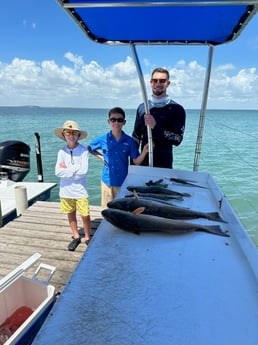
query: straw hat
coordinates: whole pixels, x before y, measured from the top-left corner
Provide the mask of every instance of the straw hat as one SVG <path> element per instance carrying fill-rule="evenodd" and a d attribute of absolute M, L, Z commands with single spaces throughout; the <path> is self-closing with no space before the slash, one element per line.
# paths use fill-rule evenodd
<path fill-rule="evenodd" d="M 68 129 L 73 130 L 80 131 L 80 134 L 79 139 L 83 139 L 87 137 L 87 132 L 80 129 L 78 123 L 74 121 L 70 120 L 69 120 L 64 123 L 62 128 L 56 128 L 54 132 L 56 136 L 63 140 L 65 140 L 64 136 L 63 135 L 63 131 L 64 129 Z"/>

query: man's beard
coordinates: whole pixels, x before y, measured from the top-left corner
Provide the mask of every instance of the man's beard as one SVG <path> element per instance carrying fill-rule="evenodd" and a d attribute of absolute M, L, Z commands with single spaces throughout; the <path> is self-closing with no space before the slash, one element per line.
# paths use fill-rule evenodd
<path fill-rule="evenodd" d="M 164 90 L 153 90 L 153 95 L 158 96 L 160 96 L 164 94 Z"/>

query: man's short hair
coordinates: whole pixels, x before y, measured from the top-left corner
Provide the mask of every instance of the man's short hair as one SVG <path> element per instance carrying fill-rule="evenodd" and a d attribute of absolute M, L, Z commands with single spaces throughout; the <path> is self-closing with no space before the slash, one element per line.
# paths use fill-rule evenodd
<path fill-rule="evenodd" d="M 151 75 L 153 78 L 153 76 L 156 72 L 160 73 L 164 73 L 167 74 L 167 78 L 169 81 L 170 76 L 168 70 L 164 68 L 160 67 L 156 68 L 155 68 L 152 73 Z"/>

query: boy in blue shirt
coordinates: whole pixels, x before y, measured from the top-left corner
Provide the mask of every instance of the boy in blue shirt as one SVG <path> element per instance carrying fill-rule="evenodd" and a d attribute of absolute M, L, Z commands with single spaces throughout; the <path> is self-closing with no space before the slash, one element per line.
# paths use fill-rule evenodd
<path fill-rule="evenodd" d="M 145 145 L 141 154 L 140 155 L 136 144 L 132 137 L 126 134 L 122 129 L 126 122 L 124 109 L 117 107 L 110 109 L 108 116 L 108 123 L 111 127 L 111 129 L 108 133 L 98 137 L 96 139 L 92 140 L 88 147 L 89 152 L 91 153 L 101 160 L 104 164 L 102 173 L 101 188 L 101 196 L 102 194 L 101 204 L 102 208 L 105 208 L 108 202 L 112 200 L 117 194 L 128 173 L 129 158 L 134 164 L 139 165 L 141 164 L 148 152 L 148 144 Z M 99 149 L 102 153 L 98 152 Z"/>

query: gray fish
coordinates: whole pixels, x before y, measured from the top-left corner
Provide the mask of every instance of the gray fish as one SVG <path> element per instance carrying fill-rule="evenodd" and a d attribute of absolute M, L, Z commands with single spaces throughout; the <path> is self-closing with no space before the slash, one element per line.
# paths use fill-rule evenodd
<path fill-rule="evenodd" d="M 141 193 L 151 193 L 166 194 L 170 195 L 187 196 L 192 196 L 188 193 L 182 193 L 172 190 L 168 189 L 168 188 L 156 185 L 151 185 L 153 186 L 128 186 L 127 189 L 128 190 L 132 192 L 135 191 Z"/>
<path fill-rule="evenodd" d="M 115 209 L 107 208 L 102 211 L 102 216 L 109 222 L 113 225 L 119 228 L 128 232 L 136 233 L 147 232 L 161 232 L 173 234 L 187 233 L 197 231 L 202 231 L 222 236 L 230 237 L 225 233 L 221 230 L 220 226 L 215 225 L 211 226 L 203 225 L 196 224 L 184 221 L 174 220 L 169 219 L 150 215 L 140 214 L 136 214 L 126 211 Z"/>
<path fill-rule="evenodd" d="M 168 205 L 172 206 L 177 207 L 177 205 L 171 203 L 171 199 L 165 200 L 164 200 L 157 198 L 144 195 L 146 194 L 141 195 L 137 194 L 135 195 L 129 194 L 131 195 L 125 195 L 126 198 L 133 198 L 133 197 L 139 200 L 153 201 L 158 203 L 162 205 Z M 177 201 L 181 201 L 184 199 L 182 198 L 179 199 L 177 198 L 172 200 Z"/>
<path fill-rule="evenodd" d="M 169 180 L 180 184 L 193 186 L 196 187 L 207 189 L 207 187 L 201 186 L 191 182 L 189 181 L 191 180 L 187 180 L 179 178 L 169 178 Z"/>
<path fill-rule="evenodd" d="M 150 198 L 162 201 L 163 200 L 169 200 L 173 199 L 181 201 L 183 200 L 183 197 L 179 195 L 170 195 L 166 194 L 150 193 L 141 193 L 137 192 L 137 195 L 142 198 Z M 135 197 L 135 194 L 127 194 L 129 195 L 125 195 L 125 197 Z"/>
<path fill-rule="evenodd" d="M 132 212 L 142 206 L 144 209 L 142 213 L 171 219 L 189 219 L 204 218 L 209 220 L 222 222 L 226 223 L 220 216 L 218 212 L 207 213 L 191 210 L 190 209 L 172 205 L 165 205 L 160 203 L 156 201 L 151 201 L 142 199 L 130 198 L 122 198 L 118 199 L 115 199 L 107 203 L 108 207 L 122 210 Z"/>

